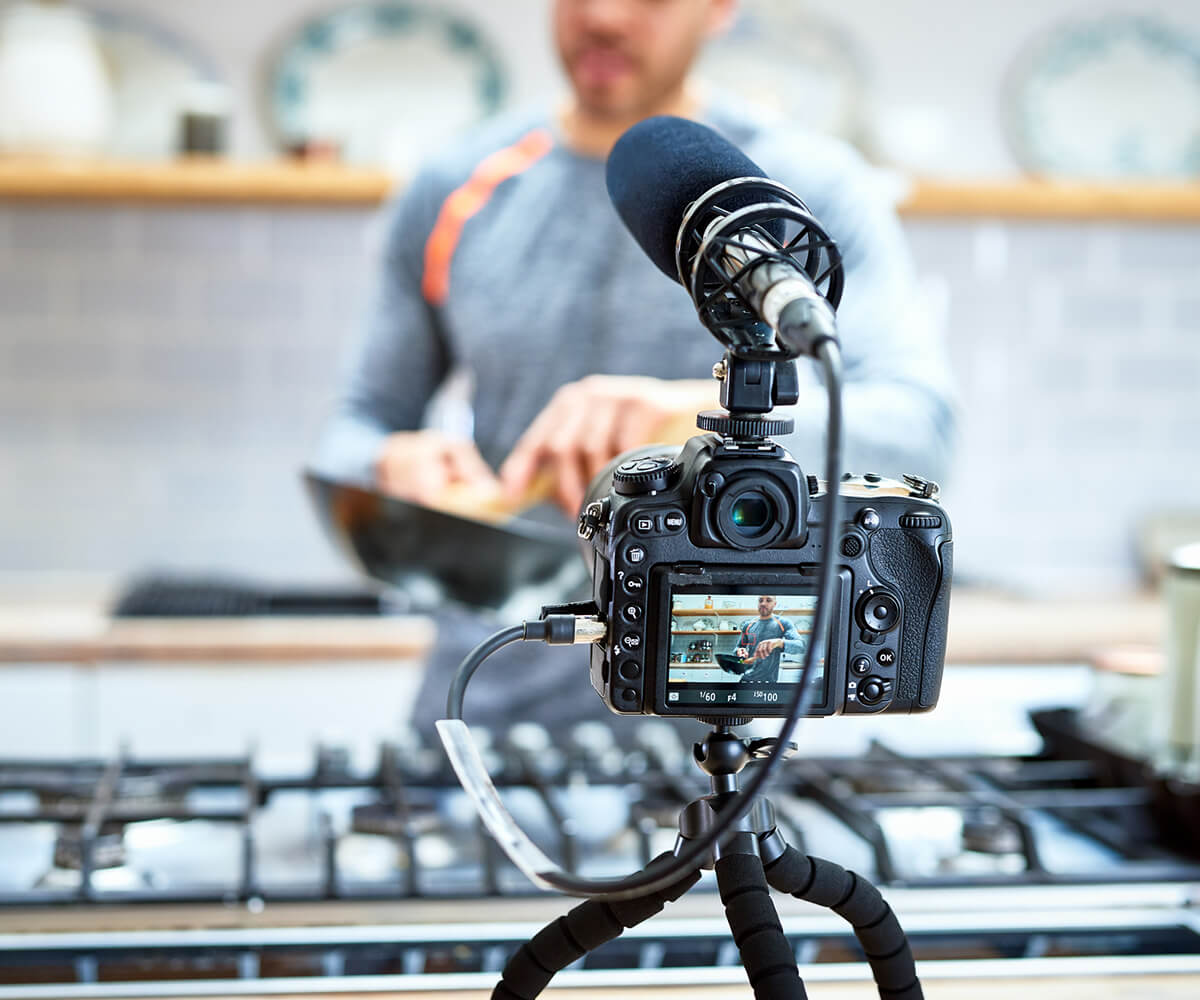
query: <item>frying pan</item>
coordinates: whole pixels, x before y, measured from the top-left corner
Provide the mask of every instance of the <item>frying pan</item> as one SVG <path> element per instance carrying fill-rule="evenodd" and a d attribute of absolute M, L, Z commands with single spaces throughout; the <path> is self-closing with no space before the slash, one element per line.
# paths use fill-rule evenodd
<path fill-rule="evenodd" d="M 434 608 L 448 600 L 468 607 L 498 610 L 519 605 L 527 618 L 532 606 L 579 599 L 587 590 L 587 574 L 573 530 L 518 517 L 496 523 L 448 513 L 329 478 L 309 469 L 303 477 L 325 528 L 344 552 L 369 576 L 404 592 L 417 606 Z"/>
<path fill-rule="evenodd" d="M 724 653 L 716 653 L 715 658 L 722 669 L 733 674 L 742 675 L 753 665 L 753 661 L 745 661 L 733 655 Z"/>

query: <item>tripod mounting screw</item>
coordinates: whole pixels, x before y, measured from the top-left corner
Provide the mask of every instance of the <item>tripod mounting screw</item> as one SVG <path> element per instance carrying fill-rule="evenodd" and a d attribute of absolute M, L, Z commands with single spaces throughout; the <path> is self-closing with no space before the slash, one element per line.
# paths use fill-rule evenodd
<path fill-rule="evenodd" d="M 766 755 L 755 750 L 761 744 L 773 744 L 776 740 L 770 739 L 749 742 L 745 741 L 733 733 L 723 729 L 713 731 L 701 742 L 693 745 L 693 757 L 698 766 L 711 776 L 736 775 L 750 760 Z"/>
<path fill-rule="evenodd" d="M 713 378 L 722 382 L 726 377 L 728 372 L 728 367 L 725 361 L 721 360 L 714 364 L 712 371 Z"/>

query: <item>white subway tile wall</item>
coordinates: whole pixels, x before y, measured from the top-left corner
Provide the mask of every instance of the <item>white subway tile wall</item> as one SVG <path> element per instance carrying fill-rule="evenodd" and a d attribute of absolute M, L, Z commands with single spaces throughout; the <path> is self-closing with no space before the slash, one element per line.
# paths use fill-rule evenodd
<path fill-rule="evenodd" d="M 279 580 L 347 575 L 348 570 L 320 533 L 300 484 L 300 470 L 333 393 L 344 347 L 368 301 L 371 209 L 162 208 L 60 207 L 0 205 L 0 379 L 0 570 L 126 572 L 155 567 L 236 571 Z"/>
<path fill-rule="evenodd" d="M 366 209 L 93 207 L 0 204 L 0 561 L 0 570 L 83 570 L 121 574 L 153 567 L 232 570 L 278 580 L 339 576 L 349 571 L 322 536 L 300 486 L 299 471 L 330 401 L 340 360 L 365 311 L 373 270 L 372 212 Z M 963 401 L 959 465 L 944 495 L 955 522 L 960 576 L 1049 592 L 1116 587 L 1137 578 L 1136 527 L 1150 513 L 1200 504 L 1200 229 L 1181 225 L 912 219 L 906 223 L 927 292 L 940 306 Z"/>

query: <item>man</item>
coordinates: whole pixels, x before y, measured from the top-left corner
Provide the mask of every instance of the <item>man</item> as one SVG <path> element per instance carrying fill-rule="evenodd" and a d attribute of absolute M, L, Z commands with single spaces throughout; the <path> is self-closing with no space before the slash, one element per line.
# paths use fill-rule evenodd
<path fill-rule="evenodd" d="M 746 622 L 742 627 L 735 653 L 742 660 L 755 660 L 754 664 L 743 673 L 741 679 L 743 683 L 777 683 L 779 676 L 780 663 L 784 649 L 784 640 L 799 640 L 800 636 L 791 622 L 774 614 L 777 598 L 765 595 L 757 597 L 758 618 Z"/>
<path fill-rule="evenodd" d="M 649 115 L 668 113 L 701 118 L 746 151 L 768 174 L 796 190 L 841 245 L 848 275 L 839 321 L 845 359 L 846 465 L 854 470 L 941 476 L 948 453 L 953 421 L 945 356 L 923 325 L 913 321 L 910 263 L 895 216 L 874 194 L 868 171 L 853 152 L 826 137 L 769 131 L 723 102 L 702 100 L 688 82 L 688 70 L 705 39 L 722 29 L 735 12 L 735 0 L 553 0 L 553 35 L 571 91 L 557 112 L 533 111 L 503 118 L 429 163 L 413 180 L 392 211 L 377 302 L 313 464 L 338 478 L 368 482 L 400 496 L 435 504 L 449 485 L 517 499 L 537 480 L 550 480 L 558 506 L 573 520 L 590 478 L 620 451 L 649 441 L 681 440 L 691 432 L 696 411 L 716 405 L 717 387 L 709 374 L 722 349 L 699 324 L 685 291 L 659 274 L 620 223 L 604 188 L 605 155 L 624 130 Z M 491 689 L 485 710 L 499 719 L 529 717 L 531 704 L 556 724 L 592 714 L 599 707 L 578 696 L 584 668 L 568 668 L 560 652 L 539 669 L 526 648 L 510 659 L 522 682 Z M 474 442 L 420 429 L 423 410 L 439 384 L 456 367 L 473 372 Z M 795 410 L 797 432 L 782 441 L 807 470 L 821 468 L 826 403 L 813 366 L 801 364 L 803 398 Z M 448 678 L 480 627 L 445 628 L 421 705 L 436 719 Z"/>

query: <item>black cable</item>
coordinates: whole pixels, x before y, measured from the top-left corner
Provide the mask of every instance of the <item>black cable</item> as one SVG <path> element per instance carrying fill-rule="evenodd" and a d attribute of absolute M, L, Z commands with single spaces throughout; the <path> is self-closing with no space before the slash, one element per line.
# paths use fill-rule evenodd
<path fill-rule="evenodd" d="M 612 900 L 631 899 L 664 889 L 704 863 L 715 845 L 746 813 L 785 754 L 792 729 L 807 712 L 815 692 L 809 684 L 821 642 L 809 642 L 794 697 L 778 738 L 745 787 L 724 804 L 713 827 L 705 835 L 687 843 L 675 858 L 675 863 L 655 872 L 649 868 L 618 879 L 590 879 L 559 872 L 538 872 L 543 883 L 565 894 Z M 813 349 L 823 373 L 828 402 L 828 415 L 825 460 L 826 485 L 824 518 L 818 555 L 820 560 L 813 634 L 818 637 L 829 635 L 836 581 L 834 554 L 840 526 L 840 500 L 842 417 L 842 360 L 836 340 L 828 339 L 818 342 Z M 526 638 L 526 626 L 514 626 L 483 641 L 460 665 L 451 686 L 447 704 L 448 718 L 462 720 L 462 695 L 467 681 L 487 655 L 504 645 Z"/>
<path fill-rule="evenodd" d="M 830 861 L 806 856 L 791 846 L 779 858 L 765 866 L 766 881 L 777 890 L 831 909 L 850 923 L 869 963 L 880 997 L 886 1000 L 923 1000 L 924 996 L 907 937 L 890 907 L 875 886 L 861 877 Z"/>
<path fill-rule="evenodd" d="M 460 665 L 452 679 L 447 698 L 447 718 L 461 720 L 463 716 L 463 700 L 467 684 L 484 659 L 506 645 L 526 639 L 526 625 L 518 625 L 497 632 L 480 642 L 468 655 Z"/>

